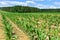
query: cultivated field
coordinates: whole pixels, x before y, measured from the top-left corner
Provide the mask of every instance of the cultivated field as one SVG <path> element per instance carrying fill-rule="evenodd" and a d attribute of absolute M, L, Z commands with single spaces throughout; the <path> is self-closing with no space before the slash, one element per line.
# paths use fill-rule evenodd
<path fill-rule="evenodd" d="M 58 13 L 19 13 L 5 12 L 1 11 L 0 14 L 0 40 L 60 40 L 60 14 Z"/>

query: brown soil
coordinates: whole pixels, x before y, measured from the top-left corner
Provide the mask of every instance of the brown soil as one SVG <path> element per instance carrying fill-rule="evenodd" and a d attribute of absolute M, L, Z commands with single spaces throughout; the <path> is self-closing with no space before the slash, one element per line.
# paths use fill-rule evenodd
<path fill-rule="evenodd" d="M 0 13 L 0 40 L 6 40 L 6 39 L 3 26 L 2 21 L 2 15 Z"/>
<path fill-rule="evenodd" d="M 29 36 L 25 33 L 15 24 L 8 18 L 6 17 L 10 24 L 12 24 L 13 30 L 16 35 L 17 35 L 17 40 L 30 40 Z"/>

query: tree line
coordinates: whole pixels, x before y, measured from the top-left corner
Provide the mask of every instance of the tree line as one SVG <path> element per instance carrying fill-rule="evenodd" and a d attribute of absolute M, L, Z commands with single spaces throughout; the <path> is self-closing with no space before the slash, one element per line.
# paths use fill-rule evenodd
<path fill-rule="evenodd" d="M 0 7 L 1 10 L 11 12 L 15 12 L 24 13 L 27 12 L 25 13 L 30 12 L 60 12 L 60 9 L 41 9 L 33 7 L 25 6 L 14 6 L 10 7 Z"/>

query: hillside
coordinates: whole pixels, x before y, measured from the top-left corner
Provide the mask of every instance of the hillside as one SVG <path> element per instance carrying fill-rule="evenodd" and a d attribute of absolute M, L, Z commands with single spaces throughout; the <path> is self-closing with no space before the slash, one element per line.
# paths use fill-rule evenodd
<path fill-rule="evenodd" d="M 1 7 L 0 9 L 4 11 L 13 12 L 25 13 L 34 12 L 60 12 L 60 9 L 41 9 L 33 7 L 25 6 L 14 6 L 10 7 Z"/>
<path fill-rule="evenodd" d="M 40 10 L 40 9 L 32 7 L 26 6 L 13 6 L 11 7 L 1 7 L 0 9 L 5 11 L 12 12 L 20 12 L 18 13 L 27 12 L 39 12 Z"/>

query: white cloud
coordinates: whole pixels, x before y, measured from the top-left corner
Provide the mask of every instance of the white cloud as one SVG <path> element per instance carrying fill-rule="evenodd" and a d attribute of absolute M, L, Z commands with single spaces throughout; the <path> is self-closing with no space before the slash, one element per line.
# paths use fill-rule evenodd
<path fill-rule="evenodd" d="M 2 4 L 3 5 L 8 3 L 5 2 L 0 2 L 0 4 Z"/>
<path fill-rule="evenodd" d="M 35 4 L 35 2 L 33 1 L 26 1 L 27 5 L 29 3 Z"/>
<path fill-rule="evenodd" d="M 54 2 L 55 5 L 60 5 L 60 2 Z"/>
<path fill-rule="evenodd" d="M 42 1 L 40 2 L 47 1 L 54 1 L 52 0 L 27 0 L 30 1 Z"/>
<path fill-rule="evenodd" d="M 33 7 L 42 8 L 60 8 L 56 6 L 54 6 L 56 5 L 60 5 L 60 2 L 54 2 L 54 3 L 55 5 L 46 5 L 47 4 L 44 5 L 43 3 L 41 4 L 36 3 L 35 1 L 46 1 L 44 0 L 32 0 L 34 1 L 30 0 L 28 0 L 24 2 L 14 1 L 0 1 L 0 7 L 3 6 L 12 6 L 17 5 L 28 6 L 32 6 L 28 4 L 33 4 Z M 53 1 L 51 0 L 50 0 L 48 1 Z"/>
<path fill-rule="evenodd" d="M 53 5 L 49 5 L 39 4 L 34 7 L 36 7 L 42 9 L 46 8 L 45 9 L 51 8 L 50 9 L 52 8 L 57 9 L 55 8 L 60 8 L 60 7 L 55 6 Z"/>
<path fill-rule="evenodd" d="M 29 4 L 35 4 L 35 2 L 33 1 L 28 1 L 24 2 L 14 1 L 0 1 L 0 7 L 2 5 L 6 6 L 5 5 L 9 6 L 8 5 L 12 6 L 10 5 L 18 5 L 27 6 Z"/>
<path fill-rule="evenodd" d="M 30 1 L 46 1 L 44 0 L 27 0 Z"/>
<path fill-rule="evenodd" d="M 38 1 L 46 1 L 44 0 L 35 0 Z"/>
<path fill-rule="evenodd" d="M 23 5 L 27 6 L 28 5 L 24 2 L 21 2 L 13 1 L 9 2 L 11 1 L 7 2 L 12 5 Z"/>
<path fill-rule="evenodd" d="M 49 5 L 39 4 L 34 7 L 40 8 L 44 9 L 42 8 L 47 8 L 48 6 Z"/>
<path fill-rule="evenodd" d="M 14 1 L 2 1 L 1 3 L 0 1 L 0 5 L 4 6 L 7 5 L 7 6 L 10 5 L 10 6 L 13 5 L 22 5 L 26 6 L 28 5 L 24 2 L 20 2 Z"/>
<path fill-rule="evenodd" d="M 53 5 L 52 5 L 48 7 L 51 8 L 55 8 L 56 10 L 57 7 Z"/>

